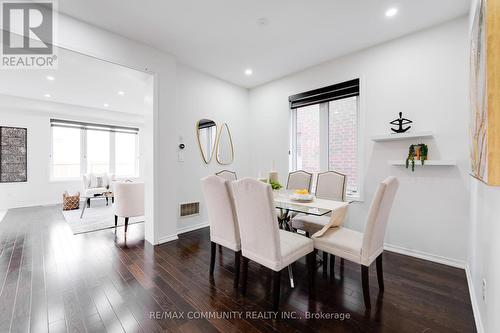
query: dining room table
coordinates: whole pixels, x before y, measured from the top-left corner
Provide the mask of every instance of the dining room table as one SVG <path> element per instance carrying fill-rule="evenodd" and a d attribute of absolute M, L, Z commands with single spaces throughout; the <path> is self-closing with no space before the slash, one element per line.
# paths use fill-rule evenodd
<path fill-rule="evenodd" d="M 275 206 L 280 212 L 277 216 L 280 228 L 292 232 L 297 232 L 292 226 L 291 223 L 292 218 L 299 214 L 303 214 L 315 216 L 332 216 L 335 212 L 348 206 L 352 202 L 334 201 L 335 200 L 322 199 L 314 197 L 310 200 L 297 200 L 292 198 L 293 191 L 274 191 L 274 200 Z M 290 284 L 293 289 L 294 287 L 293 270 L 289 265 L 288 270 L 290 278 Z"/>
<path fill-rule="evenodd" d="M 289 231 L 294 231 L 290 223 L 292 218 L 298 214 L 303 214 L 315 216 L 324 216 L 329 215 L 342 208 L 347 206 L 352 202 L 337 201 L 326 199 L 322 199 L 314 197 L 310 200 L 296 200 L 291 198 L 293 191 L 280 191 L 274 195 L 275 206 L 281 213 L 277 216 L 280 227 Z"/>

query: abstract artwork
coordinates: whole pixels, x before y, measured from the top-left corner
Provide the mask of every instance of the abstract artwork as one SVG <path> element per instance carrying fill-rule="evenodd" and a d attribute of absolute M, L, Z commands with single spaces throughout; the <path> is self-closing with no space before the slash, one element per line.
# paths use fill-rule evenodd
<path fill-rule="evenodd" d="M 500 1 L 492 0 L 478 0 L 471 33 L 470 62 L 471 124 L 470 132 L 471 136 L 471 167 L 473 176 L 490 185 L 500 185 L 500 59 Z"/>
<path fill-rule="evenodd" d="M 0 127 L 0 183 L 27 182 L 27 128 Z"/>

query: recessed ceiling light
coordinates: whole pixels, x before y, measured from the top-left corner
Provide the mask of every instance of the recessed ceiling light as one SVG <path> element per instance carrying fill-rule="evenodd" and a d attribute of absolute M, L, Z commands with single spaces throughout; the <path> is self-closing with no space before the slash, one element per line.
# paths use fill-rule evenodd
<path fill-rule="evenodd" d="M 44 94 L 45 99 L 46 98 L 50 98 L 52 96 L 49 94 Z"/>
<path fill-rule="evenodd" d="M 55 77 L 50 75 L 46 76 L 46 79 L 50 81 L 54 81 L 55 79 Z"/>
<path fill-rule="evenodd" d="M 386 17 L 391 17 L 395 16 L 398 12 L 398 9 L 393 7 L 394 8 L 389 8 L 386 12 L 386 14 L 385 12 Z"/>
<path fill-rule="evenodd" d="M 126 94 L 125 93 L 124 91 L 118 91 L 118 95 L 122 96 Z"/>
<path fill-rule="evenodd" d="M 245 75 L 249 76 L 253 74 L 253 70 L 251 69 L 247 69 L 244 71 Z"/>
<path fill-rule="evenodd" d="M 109 107 L 109 104 L 108 103 L 104 103 L 103 106 L 105 107 Z"/>

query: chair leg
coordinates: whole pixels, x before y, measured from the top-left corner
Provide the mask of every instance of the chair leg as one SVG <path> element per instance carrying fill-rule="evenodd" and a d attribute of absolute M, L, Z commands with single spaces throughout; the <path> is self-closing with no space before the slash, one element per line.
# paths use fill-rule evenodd
<path fill-rule="evenodd" d="M 383 269 L 383 264 L 382 255 L 381 253 L 377 258 L 376 261 L 377 275 L 379 287 L 379 289 L 382 293 L 384 290 Z"/>
<path fill-rule="evenodd" d="M 91 202 L 90 198 L 87 198 L 87 207 L 90 208 L 90 202 Z"/>
<path fill-rule="evenodd" d="M 315 282 L 316 262 L 316 255 L 315 250 L 308 254 L 306 258 L 308 268 L 308 272 L 309 278 L 310 287 L 313 287 Z"/>
<path fill-rule="evenodd" d="M 234 277 L 234 284 L 233 286 L 236 290 L 237 289 L 239 284 L 240 270 L 241 252 L 242 251 L 239 251 L 235 252 L 235 263 L 234 270 L 235 268 Z"/>
<path fill-rule="evenodd" d="M 249 259 L 245 257 L 242 257 L 242 284 L 241 291 L 243 295 L 246 295 L 247 287 L 248 268 L 248 265 Z"/>
<path fill-rule="evenodd" d="M 369 288 L 369 267 L 362 265 L 361 266 L 362 280 L 362 284 L 363 294 L 365 306 L 368 309 L 372 308 L 371 307 L 370 297 Z"/>
<path fill-rule="evenodd" d="M 282 272 L 278 271 L 279 272 L 273 271 L 273 311 L 277 311 L 279 309 L 280 297 L 280 287 L 281 277 L 281 273 Z"/>
<path fill-rule="evenodd" d="M 211 249 L 210 266 L 210 271 L 209 269 L 210 276 L 213 276 L 214 272 L 215 263 L 216 249 L 217 244 L 213 242 L 211 242 Z"/>
<path fill-rule="evenodd" d="M 129 219 L 128 217 L 125 217 L 125 234 L 127 232 Z"/>
<path fill-rule="evenodd" d="M 335 260 L 335 255 L 331 254 L 330 255 L 330 276 L 333 280 L 334 276 Z"/>
<path fill-rule="evenodd" d="M 118 220 L 118 216 L 116 214 L 115 216 L 115 227 L 117 227 Z"/>
<path fill-rule="evenodd" d="M 323 277 L 327 277 L 328 261 L 328 253 L 327 253 L 323 251 Z"/>

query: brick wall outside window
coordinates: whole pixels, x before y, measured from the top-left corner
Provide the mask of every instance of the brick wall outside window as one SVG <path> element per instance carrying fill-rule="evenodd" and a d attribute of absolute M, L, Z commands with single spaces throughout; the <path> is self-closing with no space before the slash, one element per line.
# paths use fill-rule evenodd
<path fill-rule="evenodd" d="M 305 107 L 298 109 L 297 114 L 296 153 L 297 165 L 297 170 L 303 170 L 314 173 L 320 172 L 320 141 L 319 128 L 320 124 L 319 105 L 314 105 Z"/>
<path fill-rule="evenodd" d="M 348 192 L 357 192 L 358 188 L 357 149 L 357 140 L 358 136 L 357 129 L 357 97 L 353 97 L 329 102 L 329 169 L 342 173 L 347 175 L 347 188 Z"/>
<path fill-rule="evenodd" d="M 357 97 L 353 97 L 330 102 L 328 103 L 328 169 L 336 171 L 347 175 L 348 182 L 347 187 L 348 194 L 355 195 L 358 190 L 358 180 L 357 141 L 358 135 L 357 112 L 358 108 Z M 320 105 L 314 105 L 297 109 L 296 118 L 296 169 L 315 173 L 326 171 L 321 168 L 320 149 L 320 119 L 327 119 L 326 117 L 320 117 Z"/>

